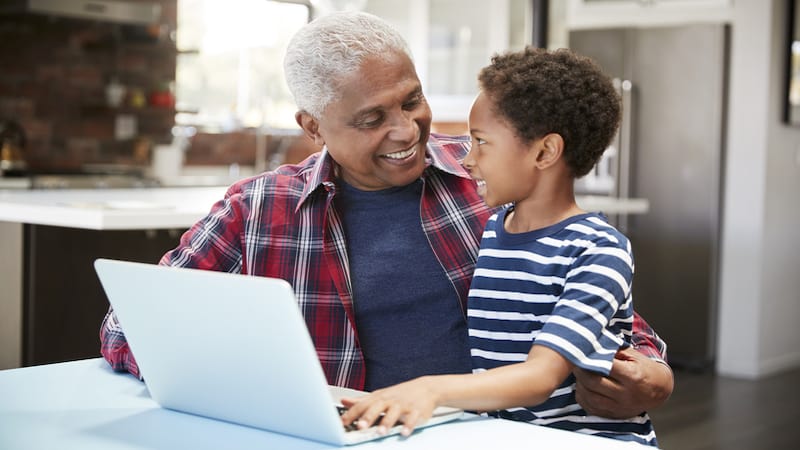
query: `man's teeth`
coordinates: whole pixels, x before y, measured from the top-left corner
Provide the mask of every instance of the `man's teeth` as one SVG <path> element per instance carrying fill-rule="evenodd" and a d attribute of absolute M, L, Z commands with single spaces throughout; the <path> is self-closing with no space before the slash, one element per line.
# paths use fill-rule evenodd
<path fill-rule="evenodd" d="M 414 148 L 407 150 L 388 154 L 382 155 L 385 157 L 392 159 L 402 159 L 406 158 L 411 155 L 415 152 Z"/>

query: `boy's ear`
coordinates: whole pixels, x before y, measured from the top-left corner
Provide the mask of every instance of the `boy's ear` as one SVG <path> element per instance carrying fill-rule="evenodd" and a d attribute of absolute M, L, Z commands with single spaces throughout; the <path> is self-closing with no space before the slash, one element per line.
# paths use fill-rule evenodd
<path fill-rule="evenodd" d="M 563 154 L 564 142 L 562 136 L 556 133 L 550 133 L 541 138 L 538 143 L 538 151 L 536 157 L 536 164 L 539 169 L 544 169 L 550 167 L 560 160 Z"/>
<path fill-rule="evenodd" d="M 305 111 L 298 111 L 295 115 L 296 121 L 308 137 L 314 141 L 318 146 L 323 146 L 325 143 L 319 132 L 319 121 Z"/>

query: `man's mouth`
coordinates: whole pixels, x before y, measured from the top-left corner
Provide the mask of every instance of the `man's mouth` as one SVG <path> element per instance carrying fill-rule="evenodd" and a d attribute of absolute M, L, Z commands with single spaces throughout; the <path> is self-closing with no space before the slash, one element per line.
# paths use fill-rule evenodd
<path fill-rule="evenodd" d="M 382 157 L 393 160 L 402 160 L 408 158 L 416 153 L 416 147 L 412 147 L 412 148 L 405 150 L 387 154 L 381 155 Z"/>

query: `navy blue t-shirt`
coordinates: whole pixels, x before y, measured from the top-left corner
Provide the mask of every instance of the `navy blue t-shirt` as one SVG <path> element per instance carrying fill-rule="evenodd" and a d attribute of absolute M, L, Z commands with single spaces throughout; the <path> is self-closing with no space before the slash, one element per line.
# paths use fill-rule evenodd
<path fill-rule="evenodd" d="M 455 290 L 433 252 L 422 228 L 420 216 L 421 180 L 406 186 L 377 191 L 362 191 L 342 182 L 336 198 L 338 208 L 342 213 L 347 243 L 354 302 L 356 326 L 366 365 L 366 390 L 370 391 L 424 375 L 452 373 L 467 373 L 471 371 L 466 322 Z"/>

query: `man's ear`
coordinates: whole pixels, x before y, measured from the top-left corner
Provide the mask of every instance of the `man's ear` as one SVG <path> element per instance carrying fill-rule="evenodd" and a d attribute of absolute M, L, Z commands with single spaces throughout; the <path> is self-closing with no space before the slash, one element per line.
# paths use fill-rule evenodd
<path fill-rule="evenodd" d="M 305 111 L 298 111 L 295 115 L 296 121 L 310 139 L 319 146 L 325 145 L 324 139 L 322 137 L 319 133 L 319 122 L 315 118 Z"/>
<path fill-rule="evenodd" d="M 556 133 L 551 133 L 546 135 L 538 141 L 537 149 L 536 164 L 539 169 L 544 169 L 552 166 L 560 160 L 563 154 L 564 144 L 562 136 Z"/>

